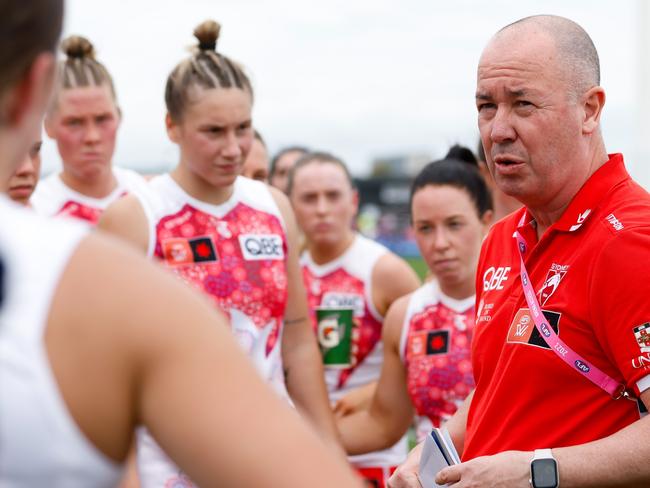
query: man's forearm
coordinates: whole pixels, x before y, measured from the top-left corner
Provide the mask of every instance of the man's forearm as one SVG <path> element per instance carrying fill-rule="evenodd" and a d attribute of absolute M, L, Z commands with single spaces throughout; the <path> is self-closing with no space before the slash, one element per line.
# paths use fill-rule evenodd
<path fill-rule="evenodd" d="M 593 442 L 577 446 L 553 449 L 553 453 L 558 462 L 560 481 L 560 485 L 564 488 L 593 487 L 650 487 L 650 417 L 646 417 L 610 436 Z"/>
<path fill-rule="evenodd" d="M 444 426 L 449 432 L 458 453 L 462 456 L 464 444 L 468 412 L 474 392 L 473 389 L 458 409 L 454 414 L 444 425 Z"/>
<path fill-rule="evenodd" d="M 650 417 L 646 417 L 605 438 L 580 445 L 551 449 L 558 464 L 559 485 L 563 488 L 650 487 L 650 465 L 647 461 L 650 457 Z M 460 464 L 446 468 L 439 472 L 435 479 L 438 484 L 455 483 L 461 480 L 469 486 L 473 483 L 480 486 L 529 487 L 530 465 L 534 453 L 521 451 L 505 451 L 496 455 L 479 457 Z M 647 394 L 644 403 L 650 399 Z M 536 446 L 543 449 L 549 446 Z"/>

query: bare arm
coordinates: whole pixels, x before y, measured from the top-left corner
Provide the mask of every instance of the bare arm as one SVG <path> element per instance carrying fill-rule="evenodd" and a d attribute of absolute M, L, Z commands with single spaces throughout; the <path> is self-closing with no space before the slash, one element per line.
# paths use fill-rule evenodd
<path fill-rule="evenodd" d="M 369 408 L 375 393 L 377 386 L 377 381 L 374 381 L 363 386 L 356 388 L 337 401 L 333 407 L 335 417 L 344 417 Z"/>
<path fill-rule="evenodd" d="M 399 346 L 400 336 L 409 296 L 397 300 L 389 310 L 385 319 L 382 339 L 384 343 L 384 359 L 380 378 L 369 409 L 361 411 L 349 416 L 339 418 L 337 422 L 346 451 L 350 454 L 359 454 L 373 451 L 388 447 L 394 444 L 404 433 L 413 419 L 413 409 L 406 385 L 406 375 L 404 366 L 399 355 Z"/>
<path fill-rule="evenodd" d="M 606 438 L 579 446 L 553 449 L 553 453 L 558 462 L 561 486 L 569 488 L 578 487 L 611 487 L 618 486 L 633 487 L 650 486 L 650 469 L 647 462 L 650 457 L 650 417 L 647 416 L 614 434 Z M 650 389 L 640 395 L 646 407 L 650 407 Z M 528 463 L 532 457 L 531 452 Z"/>
<path fill-rule="evenodd" d="M 416 290 L 421 284 L 419 278 L 411 267 L 401 258 L 392 253 L 387 253 L 379 259 L 373 270 L 372 277 L 372 295 L 375 306 L 379 313 L 384 316 L 394 301 L 403 296 Z"/>
<path fill-rule="evenodd" d="M 288 284 L 288 300 L 285 315 L 285 321 L 282 339 L 282 356 L 287 389 L 298 410 L 307 418 L 325 438 L 338 441 L 338 435 L 329 403 L 324 380 L 324 373 L 319 349 L 309 319 L 307 299 L 298 258 L 299 249 L 297 225 L 289 203 L 284 194 L 271 187 L 272 193 L 283 215 L 287 230 L 288 248 L 287 264 Z"/>
<path fill-rule="evenodd" d="M 455 448 L 461 457 L 464 449 L 464 445 L 468 414 L 469 408 L 475 391 L 473 390 L 465 399 L 454 414 L 444 425 L 444 426 L 448 431 L 454 443 Z"/>
<path fill-rule="evenodd" d="M 149 232 L 147 219 L 143 209 L 138 199 L 132 195 L 127 195 L 109 206 L 103 213 L 98 223 L 97 228 L 107 232 L 133 245 L 142 252 L 146 254 L 148 247 Z"/>
<path fill-rule="evenodd" d="M 143 423 L 173 460 L 200 486 L 304 487 L 307 479 L 311 487 L 360 487 L 348 468 L 261 380 L 232 338 L 224 319 L 207 300 L 118 242 L 94 234 L 84 241 L 71 260 L 55 296 L 47 330 L 46 343 L 56 378 L 71 413 L 86 436 L 104 453 L 119 462 L 125 458 L 131 444 L 133 426 Z"/>

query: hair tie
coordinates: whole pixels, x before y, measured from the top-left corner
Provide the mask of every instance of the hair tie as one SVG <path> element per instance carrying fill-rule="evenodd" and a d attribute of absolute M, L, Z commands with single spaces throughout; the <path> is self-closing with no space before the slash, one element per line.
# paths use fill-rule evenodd
<path fill-rule="evenodd" d="M 216 40 L 214 41 L 204 41 L 199 43 L 199 49 L 202 51 L 216 51 Z"/>

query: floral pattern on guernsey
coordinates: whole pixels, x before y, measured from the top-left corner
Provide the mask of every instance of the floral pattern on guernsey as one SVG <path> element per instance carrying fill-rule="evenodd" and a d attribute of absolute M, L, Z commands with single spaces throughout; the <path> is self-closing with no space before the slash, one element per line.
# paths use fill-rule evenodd
<path fill-rule="evenodd" d="M 231 310 L 237 310 L 248 316 L 258 329 L 263 329 L 269 322 L 273 323 L 266 345 L 266 355 L 270 354 L 278 339 L 284 315 L 287 297 L 287 279 L 286 262 L 287 242 L 281 222 L 277 217 L 254 209 L 239 202 L 230 212 L 220 218 L 186 204 L 177 213 L 161 218 L 156 227 L 156 241 L 154 254 L 187 283 L 208 295 L 222 312 L 231 317 Z M 282 259 L 247 259 L 240 243 L 240 236 L 264 235 L 282 236 Z M 168 243 L 179 244 L 180 248 L 174 249 Z M 175 254 L 177 250 L 182 256 Z"/>
<path fill-rule="evenodd" d="M 98 222 L 103 210 L 99 208 L 88 206 L 81 203 L 69 200 L 61 208 L 57 213 L 56 216 L 70 217 L 86 221 L 94 225 Z"/>
<path fill-rule="evenodd" d="M 370 312 L 365 300 L 363 281 L 349 274 L 343 269 L 338 269 L 324 276 L 318 277 L 313 275 L 307 267 L 303 265 L 303 279 L 307 289 L 309 306 L 312 323 L 315 333 L 317 329 L 315 313 L 315 307 L 328 305 L 323 300 L 328 293 L 346 295 L 352 303 L 348 303 L 355 309 L 354 318 L 356 332 L 353 336 L 355 355 L 355 365 L 349 368 L 341 370 L 338 382 L 339 389 L 344 387 L 349 377 L 375 347 L 381 338 L 382 323 L 376 320 Z"/>
<path fill-rule="evenodd" d="M 462 313 L 459 313 L 441 303 L 428 306 L 410 319 L 405 354 L 405 365 L 407 372 L 407 389 L 418 414 L 429 418 L 435 427 L 450 417 L 474 387 L 474 382 L 471 363 L 471 342 L 474 326 L 474 306 Z"/>

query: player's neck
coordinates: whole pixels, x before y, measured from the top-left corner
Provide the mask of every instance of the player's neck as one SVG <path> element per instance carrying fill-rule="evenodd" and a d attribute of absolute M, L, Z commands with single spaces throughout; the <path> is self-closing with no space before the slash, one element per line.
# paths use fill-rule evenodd
<path fill-rule="evenodd" d="M 109 165 L 108 167 L 89 177 L 85 176 L 82 178 L 70 172 L 63 171 L 60 175 L 60 178 L 65 185 L 74 191 L 92 198 L 96 198 L 100 199 L 108 196 L 117 188 L 118 182 Z"/>
<path fill-rule="evenodd" d="M 189 195 L 194 198 L 203 202 L 214 205 L 221 205 L 230 199 L 233 194 L 234 188 L 233 184 L 222 186 L 216 186 L 212 184 L 188 170 L 181 164 L 171 171 L 170 175 L 175 182 Z"/>
<path fill-rule="evenodd" d="M 355 233 L 350 230 L 340 241 L 333 245 L 329 243 L 319 244 L 311 242 L 308 242 L 307 247 L 313 262 L 319 265 L 324 265 L 342 256 L 350 247 L 353 243 L 355 238 Z"/>
<path fill-rule="evenodd" d="M 457 283 L 444 283 L 439 281 L 439 287 L 443 294 L 451 298 L 458 300 L 463 300 L 473 296 L 476 292 L 475 284 L 475 280 L 473 278 L 465 282 Z"/>

